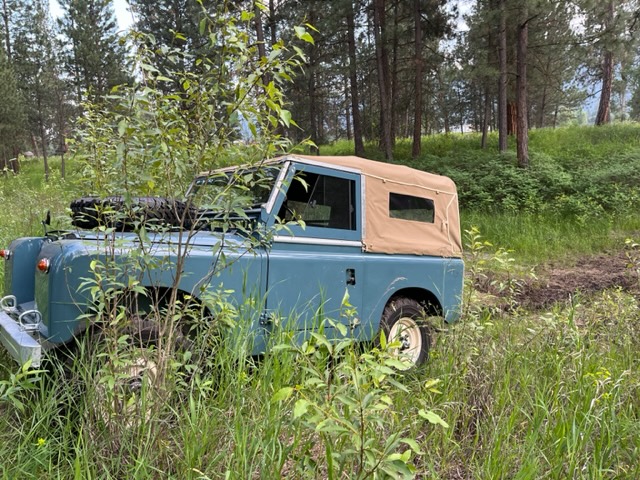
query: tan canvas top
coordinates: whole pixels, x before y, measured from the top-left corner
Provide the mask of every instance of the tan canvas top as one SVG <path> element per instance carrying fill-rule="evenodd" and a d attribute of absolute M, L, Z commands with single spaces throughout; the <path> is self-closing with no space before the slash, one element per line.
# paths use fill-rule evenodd
<path fill-rule="evenodd" d="M 285 158 L 302 162 L 309 161 L 344 167 L 358 171 L 364 176 L 365 220 L 363 227 L 364 251 L 383 253 L 399 253 L 453 257 L 460 257 L 462 253 L 457 191 L 454 182 L 448 178 L 403 166 L 374 161 L 354 156 L 320 156 L 290 155 Z M 434 204 L 435 213 L 433 223 L 395 218 L 390 217 L 389 206 L 391 193 L 430 199 Z"/>

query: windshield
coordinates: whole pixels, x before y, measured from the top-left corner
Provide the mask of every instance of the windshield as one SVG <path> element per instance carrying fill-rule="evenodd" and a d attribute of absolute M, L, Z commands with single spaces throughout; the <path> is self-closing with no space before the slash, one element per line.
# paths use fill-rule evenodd
<path fill-rule="evenodd" d="M 190 191 L 194 204 L 201 208 L 216 211 L 232 211 L 236 209 L 251 210 L 258 208 L 267 203 L 280 171 L 281 165 L 275 166 L 248 168 L 240 168 L 230 171 L 214 172 L 209 175 L 196 178 Z"/>

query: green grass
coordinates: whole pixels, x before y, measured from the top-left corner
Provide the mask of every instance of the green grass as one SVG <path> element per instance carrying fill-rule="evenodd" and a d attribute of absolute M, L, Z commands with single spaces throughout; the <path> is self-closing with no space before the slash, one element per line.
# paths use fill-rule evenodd
<path fill-rule="evenodd" d="M 153 414 L 133 426 L 122 415 L 105 422 L 103 384 L 116 378 L 116 373 L 97 373 L 98 363 L 126 361 L 129 354 L 118 342 L 106 347 L 107 357 L 80 352 L 69 374 L 61 373 L 54 362 L 51 372 L 39 379 L 20 371 L 4 353 L 0 353 L 0 478 L 122 478 L 231 479 L 326 478 L 332 463 L 336 478 L 355 478 L 362 464 L 353 447 L 359 439 L 336 430 L 336 421 L 351 422 L 373 449 L 397 437 L 416 441 L 395 446 L 392 454 L 415 448 L 408 461 L 418 478 L 639 479 L 640 378 L 636 357 L 640 344 L 640 307 L 638 297 L 613 289 L 586 296 L 574 295 L 570 304 L 557 305 L 548 311 L 499 310 L 481 301 L 469 283 L 466 287 L 464 317 L 455 326 L 440 325 L 428 364 L 413 373 L 380 373 L 377 366 L 388 360 L 384 352 L 345 348 L 338 362 L 328 362 L 320 342 L 304 353 L 297 350 L 285 332 L 274 336 L 275 352 L 256 364 L 246 361 L 244 344 L 209 346 L 204 356 L 176 355 L 166 365 L 166 383 L 159 402 L 149 398 Z M 640 217 L 636 211 L 590 210 L 592 204 L 571 204 L 574 213 L 552 200 L 548 210 L 501 208 L 487 211 L 463 205 L 462 228 L 478 227 L 484 239 L 497 246 L 514 250 L 515 268 L 552 259 L 570 261 L 577 256 L 620 248 L 626 236 L 640 236 Z M 50 208 L 57 224 L 65 226 L 68 201 L 78 194 L 73 180 L 61 181 L 56 175 L 45 185 L 39 163 L 25 165 L 20 176 L 0 178 L 0 246 L 19 235 L 39 235 L 45 211 Z M 532 131 L 532 151 L 550 164 L 588 170 L 593 161 L 606 156 L 609 167 L 637 147 L 638 126 Z M 456 160 L 470 171 L 490 154 L 479 152 L 477 135 L 426 137 L 424 162 L 445 167 Z M 468 252 L 467 272 L 489 267 L 492 249 Z M 365 416 L 354 415 L 353 403 L 361 406 L 365 398 L 375 400 Z M 420 412 L 435 412 L 449 427 L 428 421 Z M 343 142 L 322 153 L 351 153 Z M 319 407 L 301 413 L 301 399 Z M 409 152 L 410 143 L 400 140 L 397 152 Z M 205 336 L 197 347 L 207 348 Z M 168 360 L 157 352 L 159 362 Z"/>
<path fill-rule="evenodd" d="M 638 299 L 619 291 L 606 291 L 589 298 L 576 298 L 573 305 L 535 314 L 519 311 L 506 316 L 474 306 L 460 323 L 439 334 L 428 365 L 418 371 L 396 378 L 408 391 L 391 386 L 385 390 L 393 409 L 379 413 L 385 420 L 383 427 L 374 427 L 372 441 L 398 434 L 415 440 L 423 455 L 411 456 L 419 478 L 546 478 L 561 479 L 638 478 L 640 468 L 636 460 L 640 445 L 637 428 L 640 405 L 640 379 L 635 365 L 639 334 Z M 324 371 L 321 362 L 283 350 L 267 357 L 258 367 L 247 366 L 236 353 L 223 348 L 218 351 L 214 370 L 204 370 L 187 384 L 174 376 L 172 397 L 147 422 L 132 430 L 120 425 L 106 426 L 93 411 L 100 397 L 82 396 L 59 377 L 37 384 L 37 391 L 17 393 L 25 408 L 21 411 L 4 398 L 0 403 L 0 455 L 3 460 L 0 473 L 5 478 L 225 478 L 280 478 L 286 471 L 290 478 L 325 478 L 326 467 L 325 446 L 315 430 L 292 417 L 298 392 L 281 401 L 273 401 L 274 393 L 283 387 L 303 386 L 310 376 L 308 368 Z M 448 422 L 448 429 L 428 422 L 416 413 L 426 406 Z M 334 378 L 335 388 L 344 387 L 342 394 L 356 396 L 350 378 Z M 424 387 L 428 379 L 439 379 L 435 392 Z M 335 435 L 335 452 L 347 449 Z M 315 401 L 324 402 L 324 390 L 318 387 Z M 344 473 L 351 476 L 353 461 L 346 463 Z"/>
<path fill-rule="evenodd" d="M 578 221 L 574 218 L 548 214 L 515 214 L 509 213 L 495 214 L 467 211 L 462 211 L 461 216 L 463 230 L 468 230 L 473 226 L 477 227 L 485 239 L 493 244 L 513 251 L 512 255 L 522 262 L 529 264 L 537 264 L 551 261 L 570 262 L 581 256 L 622 249 L 626 238 L 640 238 L 640 213 L 631 213 L 623 215 L 598 217 L 586 222 Z"/>

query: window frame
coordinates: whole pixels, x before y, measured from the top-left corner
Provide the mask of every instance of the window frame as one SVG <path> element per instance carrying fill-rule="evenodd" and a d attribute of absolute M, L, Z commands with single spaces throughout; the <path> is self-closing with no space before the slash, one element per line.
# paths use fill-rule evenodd
<path fill-rule="evenodd" d="M 355 230 L 306 225 L 304 229 L 301 225 L 287 224 L 286 229 L 282 229 L 278 234 L 279 237 L 291 237 L 357 241 L 361 241 L 363 220 L 362 209 L 362 190 L 360 174 L 356 173 L 314 165 L 292 162 L 288 168 L 286 176 L 282 182 L 276 185 L 279 190 L 277 199 L 271 211 L 272 220 L 268 223 L 275 224 L 275 218 L 281 207 L 286 197 L 286 191 L 291 183 L 295 181 L 294 175 L 305 172 L 348 180 L 354 182 L 353 206 L 355 211 Z"/>
<path fill-rule="evenodd" d="M 390 219 L 404 221 L 415 222 L 423 224 L 431 225 L 435 223 L 436 211 L 435 201 L 431 198 L 389 191 L 388 200 L 388 214 Z M 430 220 L 425 220 L 409 218 L 404 218 L 400 216 L 394 216 L 392 213 L 393 211 L 391 207 L 392 201 L 392 196 L 409 198 L 428 202 L 430 205 L 432 214 Z M 394 211 L 400 211 L 423 210 L 421 209 L 398 209 Z"/>

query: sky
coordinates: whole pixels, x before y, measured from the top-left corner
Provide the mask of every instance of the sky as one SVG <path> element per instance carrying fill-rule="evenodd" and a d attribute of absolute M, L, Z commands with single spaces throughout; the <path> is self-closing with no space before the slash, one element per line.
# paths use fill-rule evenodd
<path fill-rule="evenodd" d="M 127 0 L 113 0 L 115 11 L 120 30 L 126 30 L 132 25 L 133 21 L 132 15 L 128 8 Z M 50 10 L 53 17 L 56 18 L 62 15 L 62 10 L 57 0 L 50 0 Z"/>
<path fill-rule="evenodd" d="M 113 0 L 116 15 L 120 30 L 125 31 L 132 25 L 133 21 L 132 15 L 128 8 L 127 0 Z M 450 4 L 457 4 L 460 16 L 457 21 L 457 29 L 463 31 L 468 28 L 462 18 L 462 15 L 468 14 L 475 3 L 476 0 L 450 0 Z M 53 17 L 57 18 L 63 13 L 57 0 L 50 0 L 50 9 Z"/>

